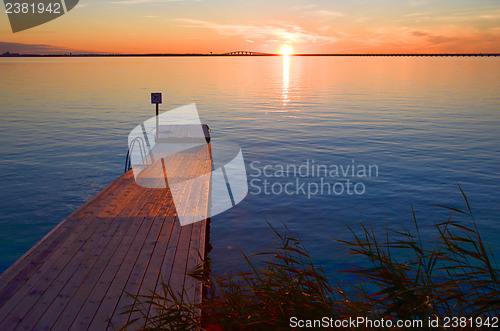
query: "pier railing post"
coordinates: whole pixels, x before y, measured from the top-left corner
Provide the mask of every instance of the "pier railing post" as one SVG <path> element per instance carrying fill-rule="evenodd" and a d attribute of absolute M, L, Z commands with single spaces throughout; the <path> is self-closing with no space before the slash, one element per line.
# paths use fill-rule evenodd
<path fill-rule="evenodd" d="M 156 143 L 160 142 L 159 141 L 159 129 L 158 131 L 159 125 L 159 117 L 158 119 L 159 113 L 159 105 L 160 104 L 156 103 Z"/>
<path fill-rule="evenodd" d="M 158 132 L 159 124 L 159 117 L 158 119 L 159 113 L 159 104 L 163 103 L 162 102 L 162 93 L 151 93 L 151 102 L 152 104 L 156 104 L 156 144 L 159 140 L 159 130 Z"/>

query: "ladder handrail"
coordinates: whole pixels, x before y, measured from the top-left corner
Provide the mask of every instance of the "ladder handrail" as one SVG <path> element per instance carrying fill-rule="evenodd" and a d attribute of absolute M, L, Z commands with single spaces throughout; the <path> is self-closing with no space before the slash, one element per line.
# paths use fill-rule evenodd
<path fill-rule="evenodd" d="M 137 137 L 132 140 L 132 141 L 127 152 L 124 172 L 126 172 L 132 169 L 131 157 L 134 147 L 135 147 L 137 143 L 139 147 L 142 160 L 141 164 L 142 163 L 146 165 L 149 165 L 148 158 L 146 153 L 146 149 L 144 141 L 141 137 Z"/>

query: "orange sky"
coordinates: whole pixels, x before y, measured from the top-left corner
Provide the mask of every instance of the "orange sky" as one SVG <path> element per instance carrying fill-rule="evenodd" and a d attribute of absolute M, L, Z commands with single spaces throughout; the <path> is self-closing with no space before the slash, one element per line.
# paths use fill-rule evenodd
<path fill-rule="evenodd" d="M 458 0 L 422 1 L 417 0 L 401 1 L 391 0 L 309 1 L 259 0 L 251 1 L 231 0 L 113 0 L 107 1 L 81 0 L 78 6 L 63 16 L 43 25 L 17 33 L 12 33 L 6 13 L 0 14 L 0 42 L 51 45 L 64 48 L 97 52 L 138 53 L 222 53 L 237 50 L 246 50 L 275 53 L 285 44 L 291 45 L 296 53 L 364 53 L 500 52 L 500 3 L 496 0 Z"/>

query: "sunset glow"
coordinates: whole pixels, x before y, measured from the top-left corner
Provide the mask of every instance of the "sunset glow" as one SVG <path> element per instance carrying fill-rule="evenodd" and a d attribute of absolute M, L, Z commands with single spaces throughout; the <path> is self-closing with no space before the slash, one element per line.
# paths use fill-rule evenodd
<path fill-rule="evenodd" d="M 419 53 L 500 52 L 500 6 L 497 0 L 445 0 L 441 1 L 411 0 L 406 1 L 382 0 L 375 4 L 360 0 L 345 2 L 335 2 L 320 0 L 313 2 L 307 1 L 237 2 L 221 1 L 217 2 L 188 0 L 168 1 L 146 0 L 115 0 L 109 1 L 83 0 L 71 11 L 59 18 L 34 28 L 13 34 L 5 11 L 0 14 L 0 51 L 17 51 L 41 53 L 81 51 L 123 53 L 225 53 L 239 50 L 269 53 L 278 53 L 283 45 L 293 45 L 293 50 L 281 50 L 281 54 L 297 52 L 304 53 Z"/>

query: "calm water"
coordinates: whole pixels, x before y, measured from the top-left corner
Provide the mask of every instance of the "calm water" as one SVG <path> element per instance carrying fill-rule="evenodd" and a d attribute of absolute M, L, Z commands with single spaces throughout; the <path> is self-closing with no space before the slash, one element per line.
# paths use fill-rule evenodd
<path fill-rule="evenodd" d="M 265 221 L 279 226 L 283 220 L 303 241 L 314 258 L 327 272 L 345 267 L 350 260 L 331 238 L 348 239 L 347 224 L 359 230 L 359 221 L 370 222 L 377 229 L 411 227 L 411 203 L 415 208 L 423 236 L 433 238 L 432 225 L 449 213 L 431 205 L 436 204 L 465 208 L 457 181 L 467 193 L 480 229 L 486 236 L 496 252 L 500 251 L 498 240 L 500 205 L 500 58 L 358 58 L 310 57 L 216 58 L 148 58 L 0 59 L 0 184 L 0 272 L 9 266 L 65 217 L 123 173 L 128 133 L 138 124 L 155 114 L 149 100 L 149 92 L 164 92 L 164 110 L 195 102 L 203 122 L 213 129 L 213 138 L 234 141 L 242 147 L 250 180 L 254 180 L 247 198 L 235 208 L 213 218 L 211 230 L 212 257 L 215 271 L 224 271 L 241 264 L 240 252 L 253 253 L 271 244 L 273 237 Z M 304 170 L 307 163 L 326 167 L 377 166 L 379 176 L 363 177 L 348 175 L 339 178 L 309 173 L 275 173 L 282 166 L 291 165 Z M 318 185 L 322 179 L 339 191 L 350 180 L 364 194 L 317 194 L 309 197 L 294 185 Z M 276 193 L 288 183 L 291 194 L 264 194 L 264 180 L 273 185 Z M 261 173 L 266 165 L 270 178 Z"/>

